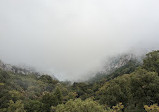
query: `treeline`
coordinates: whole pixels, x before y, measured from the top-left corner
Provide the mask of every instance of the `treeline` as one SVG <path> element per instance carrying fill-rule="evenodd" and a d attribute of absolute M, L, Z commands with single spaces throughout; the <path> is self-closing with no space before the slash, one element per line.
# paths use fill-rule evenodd
<path fill-rule="evenodd" d="M 131 60 L 125 65 L 119 68 L 110 74 L 102 74 L 102 77 L 97 77 L 97 81 L 95 78 L 90 82 L 82 82 L 78 83 L 76 82 L 72 84 L 69 82 L 61 82 L 52 78 L 48 75 L 39 76 L 35 74 L 30 74 L 26 75 L 22 74 L 16 74 L 11 72 L 7 72 L 3 70 L 0 70 L 0 112 L 145 112 L 159 112 L 159 106 L 158 108 L 159 100 L 159 51 L 153 51 L 148 53 L 143 60 L 143 64 L 138 64 L 136 60 Z"/>

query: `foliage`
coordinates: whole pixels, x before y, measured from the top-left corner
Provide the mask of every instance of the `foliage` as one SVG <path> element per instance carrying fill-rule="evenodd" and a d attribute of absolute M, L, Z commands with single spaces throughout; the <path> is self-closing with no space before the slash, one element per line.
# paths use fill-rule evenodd
<path fill-rule="evenodd" d="M 122 110 L 124 107 L 125 106 L 121 104 L 123 103 L 120 103 L 115 106 L 113 106 L 113 108 L 114 112 L 122 112 Z"/>
<path fill-rule="evenodd" d="M 129 60 L 125 65 L 124 65 L 119 68 L 114 70 L 110 73 L 100 72 L 97 73 L 95 77 L 90 80 L 92 82 L 100 82 L 98 81 L 102 82 L 102 80 L 105 82 L 104 78 L 105 80 L 106 78 L 106 81 L 112 80 L 113 79 L 124 74 L 129 74 L 133 72 L 137 69 L 138 66 L 139 68 L 140 62 L 139 64 L 138 60 L 134 59 Z"/>
<path fill-rule="evenodd" d="M 123 102 L 124 105 L 127 105 L 127 103 L 131 96 L 130 89 L 130 76 L 126 74 L 127 75 L 120 76 L 122 77 L 115 78 L 115 79 L 105 83 L 103 87 L 101 87 L 99 91 L 98 91 L 96 96 L 99 97 L 100 101 L 101 104 L 105 104 L 111 106 L 115 105 L 121 102 Z"/>
<path fill-rule="evenodd" d="M 154 104 L 150 106 L 146 105 L 144 107 L 147 112 L 159 112 L 159 106 L 156 104 Z"/>
<path fill-rule="evenodd" d="M 43 104 L 43 109 L 45 112 L 49 112 L 52 105 L 53 106 L 57 106 L 58 104 L 58 100 L 56 96 L 52 93 L 44 93 L 43 97 L 42 95 L 42 100 L 41 101 Z"/>
<path fill-rule="evenodd" d="M 26 101 L 26 102 L 24 106 L 26 107 L 24 107 L 26 111 L 27 109 L 27 112 L 43 112 L 43 103 L 37 100 L 30 100 Z"/>
<path fill-rule="evenodd" d="M 134 102 L 139 105 L 143 106 L 144 104 L 148 104 L 148 105 L 156 103 L 159 103 L 159 76 L 154 72 L 149 72 L 143 69 L 139 69 L 139 70 L 132 74 L 131 81 L 131 86 L 130 84 L 131 89 L 131 93 L 133 93 L 132 95 L 133 99 L 133 103 Z"/>
<path fill-rule="evenodd" d="M 63 97 L 61 92 L 59 88 L 57 87 L 54 93 L 54 94 L 57 99 L 57 104 L 61 104 L 63 100 Z"/>
<path fill-rule="evenodd" d="M 53 80 L 51 76 L 47 75 L 44 75 L 40 76 L 39 80 L 40 80 L 46 83 L 51 83 L 55 84 L 59 81 L 55 80 Z"/>
<path fill-rule="evenodd" d="M 3 86 L 4 84 L 5 83 L 0 83 L 0 86 Z"/>
<path fill-rule="evenodd" d="M 143 61 L 143 68 L 144 68 L 149 71 L 156 72 L 157 72 L 159 76 L 159 50 L 157 50 L 152 52 L 151 52 L 147 54 L 146 55 L 145 59 Z"/>
<path fill-rule="evenodd" d="M 10 100 L 8 110 L 7 108 L 7 112 L 26 112 L 24 109 L 24 103 L 23 105 L 22 101 L 18 100 L 14 103 L 12 100 Z"/>
<path fill-rule="evenodd" d="M 122 112 L 120 111 L 129 112 L 143 112 L 145 107 L 146 112 L 158 112 L 158 106 L 155 104 L 159 104 L 159 74 L 158 76 L 159 70 L 159 51 L 154 51 L 147 54 L 143 61 L 143 65 L 141 65 L 134 60 L 130 60 L 127 64 L 115 70 L 109 74 L 101 74 L 102 77 L 95 79 L 94 77 L 95 81 L 85 82 L 74 82 L 72 85 L 69 81 L 61 82 L 55 79 L 48 75 L 42 75 L 40 76 L 34 73 L 25 75 L 23 74 L 10 72 L 0 69 L 0 112 L 61 112 Z"/>
<path fill-rule="evenodd" d="M 81 99 L 78 99 L 74 100 L 70 100 L 65 104 L 61 104 L 56 107 L 56 112 L 107 112 L 104 108 L 104 107 L 100 105 L 96 102 L 91 99 L 86 99 L 88 100 L 82 101 Z"/>

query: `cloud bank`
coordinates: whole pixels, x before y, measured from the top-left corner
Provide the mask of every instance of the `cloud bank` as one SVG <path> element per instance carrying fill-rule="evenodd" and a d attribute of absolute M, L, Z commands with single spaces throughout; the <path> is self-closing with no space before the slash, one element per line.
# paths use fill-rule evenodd
<path fill-rule="evenodd" d="M 89 72 L 93 72 L 101 68 L 102 62 L 105 57 L 129 51 L 130 49 L 141 50 L 141 49 L 148 50 L 159 49 L 159 13 L 158 0 L 87 0 L 1 0 L 0 3 L 0 58 L 8 63 L 15 64 L 23 64 L 30 65 L 41 71 L 45 71 L 55 75 L 55 76 L 61 80 L 79 80 L 84 78 L 88 78 L 87 73 Z"/>

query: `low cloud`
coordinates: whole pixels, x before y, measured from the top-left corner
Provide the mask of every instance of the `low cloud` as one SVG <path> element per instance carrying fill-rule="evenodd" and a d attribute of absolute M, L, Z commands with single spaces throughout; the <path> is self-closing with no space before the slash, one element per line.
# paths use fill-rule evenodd
<path fill-rule="evenodd" d="M 84 78 L 88 78 L 87 73 L 99 70 L 102 66 L 102 62 L 106 57 L 123 53 L 128 52 L 133 49 L 136 51 L 159 49 L 159 13 L 158 15 L 159 7 L 158 8 L 159 0 L 120 0 L 122 1 L 114 0 L 50 0 L 28 0 L 24 1 L 20 0 L 4 0 L 0 2 L 0 58 L 5 62 L 18 65 L 19 64 L 25 64 L 34 67 L 40 71 L 44 71 L 54 75 L 61 80 L 79 80 Z"/>

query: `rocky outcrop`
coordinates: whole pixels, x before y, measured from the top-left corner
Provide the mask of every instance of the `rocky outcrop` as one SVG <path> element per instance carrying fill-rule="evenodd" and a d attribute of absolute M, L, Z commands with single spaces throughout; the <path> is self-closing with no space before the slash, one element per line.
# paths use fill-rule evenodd
<path fill-rule="evenodd" d="M 32 68 L 28 67 L 24 67 L 20 66 L 20 67 L 8 64 L 3 63 L 0 59 L 0 69 L 1 69 L 8 72 L 12 72 L 16 74 L 21 74 L 25 75 L 32 74 L 39 76 L 45 75 L 49 75 L 48 74 L 42 72 L 38 72 Z M 50 75 L 54 80 L 58 80 L 57 79 L 54 75 Z"/>
<path fill-rule="evenodd" d="M 136 56 L 133 54 L 123 54 L 125 55 L 121 55 L 116 57 L 111 58 L 105 63 L 104 70 L 103 72 L 108 73 L 109 73 L 125 65 L 131 60 L 136 60 L 137 61 L 138 60 Z"/>
<path fill-rule="evenodd" d="M 38 75 L 42 75 L 41 74 L 30 69 L 19 67 L 8 64 L 3 63 L 0 59 L 0 69 L 2 69 L 2 70 L 11 72 L 20 74 L 24 74 L 25 75 L 33 73 Z"/>

